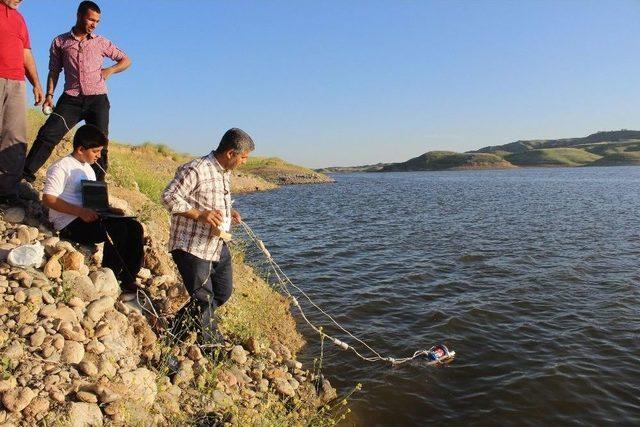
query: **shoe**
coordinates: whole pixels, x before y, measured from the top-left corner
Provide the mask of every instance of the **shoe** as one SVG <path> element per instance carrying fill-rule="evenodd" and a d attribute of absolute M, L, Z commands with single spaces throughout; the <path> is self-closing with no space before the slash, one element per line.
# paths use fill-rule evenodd
<path fill-rule="evenodd" d="M 18 185 L 18 194 L 21 199 L 33 201 L 40 201 L 40 194 L 33 186 L 30 182 L 20 182 Z"/>
<path fill-rule="evenodd" d="M 3 195 L 5 196 L 0 196 L 0 205 L 15 206 L 21 206 L 25 203 L 16 195 Z"/>

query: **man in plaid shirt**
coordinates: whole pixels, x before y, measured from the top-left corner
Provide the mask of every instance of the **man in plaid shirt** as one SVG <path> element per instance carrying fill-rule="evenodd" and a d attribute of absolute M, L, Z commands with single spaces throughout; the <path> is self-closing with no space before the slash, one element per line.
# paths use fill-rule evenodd
<path fill-rule="evenodd" d="M 238 223 L 242 220 L 239 213 L 231 208 L 230 171 L 245 163 L 250 153 L 256 146 L 249 135 L 240 129 L 232 128 L 224 134 L 217 149 L 209 154 L 182 165 L 177 171 L 174 178 L 163 191 L 162 201 L 171 214 L 169 249 L 181 275 L 185 286 L 192 299 L 176 316 L 176 329 L 179 334 L 183 333 L 192 320 L 200 331 L 200 341 L 205 344 L 212 344 L 219 340 L 214 314 L 216 308 L 224 304 L 232 294 L 232 270 L 231 257 L 225 238 L 233 222 Z"/>

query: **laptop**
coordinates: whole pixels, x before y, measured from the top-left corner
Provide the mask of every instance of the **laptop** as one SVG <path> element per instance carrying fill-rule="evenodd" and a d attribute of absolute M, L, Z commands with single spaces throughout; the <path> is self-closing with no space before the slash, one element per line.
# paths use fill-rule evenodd
<path fill-rule="evenodd" d="M 137 218 L 134 216 L 123 216 L 110 212 L 107 186 L 105 182 L 101 181 L 83 180 L 81 182 L 81 190 L 83 207 L 94 210 L 102 217 L 111 218 Z"/>

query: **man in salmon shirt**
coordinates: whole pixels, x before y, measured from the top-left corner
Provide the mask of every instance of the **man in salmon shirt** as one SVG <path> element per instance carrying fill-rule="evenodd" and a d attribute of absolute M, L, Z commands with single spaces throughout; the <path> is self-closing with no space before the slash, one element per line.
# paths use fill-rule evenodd
<path fill-rule="evenodd" d="M 67 127 L 72 128 L 82 120 L 97 127 L 108 137 L 109 111 L 110 105 L 107 95 L 106 81 L 110 75 L 124 71 L 130 66 L 131 62 L 127 55 L 108 39 L 94 33 L 97 26 L 100 21 L 101 11 L 97 4 L 91 1 L 81 1 L 77 11 L 77 21 L 71 30 L 58 36 L 53 40 L 50 50 L 49 71 L 47 79 L 47 91 L 42 111 L 48 108 L 53 108 L 53 99 L 60 72 L 64 69 L 65 81 L 64 90 L 53 110 L 56 114 L 51 115 L 41 128 L 27 157 L 22 178 L 31 183 L 35 180 L 35 174 L 50 156 L 53 150 L 67 132 Z M 103 180 L 107 166 L 107 147 L 105 146 L 97 163 L 93 165 L 97 180 Z M 103 61 L 105 57 L 117 62 L 108 68 L 103 68 Z"/>
<path fill-rule="evenodd" d="M 17 193 L 18 184 L 22 175 L 22 169 L 24 164 L 27 145 L 26 140 L 26 98 L 25 75 L 32 85 L 36 105 L 40 105 L 43 101 L 44 96 L 40 83 L 34 58 L 31 51 L 29 35 L 24 18 L 17 10 L 22 0 L 0 0 L 0 204 L 14 204 L 18 202 Z"/>

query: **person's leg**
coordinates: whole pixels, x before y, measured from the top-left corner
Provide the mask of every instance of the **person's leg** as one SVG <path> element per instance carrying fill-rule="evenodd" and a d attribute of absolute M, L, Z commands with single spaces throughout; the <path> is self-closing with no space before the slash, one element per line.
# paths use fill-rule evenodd
<path fill-rule="evenodd" d="M 0 79 L 0 197 L 7 198 L 13 198 L 17 196 L 17 187 L 20 180 L 25 159 L 26 147 L 26 98 L 25 83 L 6 79 Z"/>
<path fill-rule="evenodd" d="M 191 299 L 191 301 L 176 314 L 173 330 L 179 337 L 195 327 L 200 333 L 201 342 L 213 342 L 217 328 L 214 315 L 216 305 L 211 292 L 211 281 L 210 276 L 215 264 L 197 257 L 184 251 L 174 249 L 171 253 Z"/>
<path fill-rule="evenodd" d="M 87 97 L 85 104 L 83 115 L 86 123 L 91 124 L 96 126 L 108 137 L 110 103 L 106 94 Z M 98 181 L 104 181 L 106 171 L 108 167 L 108 146 L 105 146 L 102 151 L 100 159 L 98 159 L 97 164 L 92 165 Z"/>
<path fill-rule="evenodd" d="M 89 223 L 85 222 L 80 218 L 77 218 L 60 231 L 60 236 L 66 239 L 82 244 L 93 244 L 103 242 L 105 239 L 104 229 L 97 220 Z"/>
<path fill-rule="evenodd" d="M 112 218 L 100 219 L 106 233 L 106 237 L 104 249 L 102 266 L 111 269 L 121 284 L 122 289 L 128 291 L 135 291 L 136 287 L 135 282 L 137 271 L 135 273 L 128 268 L 127 261 L 130 241 L 128 219 Z"/>
<path fill-rule="evenodd" d="M 233 286 L 233 280 L 231 256 L 227 244 L 224 244 L 222 250 L 221 256 L 219 261 L 211 273 L 211 280 L 214 299 L 216 307 L 220 307 L 231 297 Z"/>
<path fill-rule="evenodd" d="M 32 183 L 35 179 L 35 174 L 44 164 L 50 156 L 54 149 L 68 131 L 67 126 L 70 130 L 81 120 L 82 104 L 81 97 L 76 97 L 64 94 L 59 99 L 54 110 L 54 114 L 50 115 L 45 124 L 41 127 L 35 140 L 27 156 L 24 167 L 23 178 Z"/>

